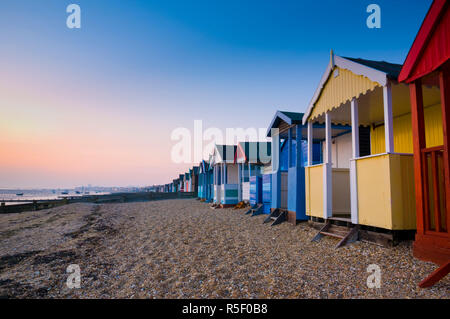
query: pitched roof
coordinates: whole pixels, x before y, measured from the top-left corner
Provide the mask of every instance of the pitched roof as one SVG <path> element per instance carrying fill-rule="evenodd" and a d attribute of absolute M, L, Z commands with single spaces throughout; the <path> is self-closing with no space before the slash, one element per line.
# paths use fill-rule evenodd
<path fill-rule="evenodd" d="M 348 70 L 354 74 L 363 76 L 374 82 L 378 83 L 379 85 L 384 86 L 388 83 L 388 79 L 397 79 L 398 73 L 401 69 L 401 65 L 380 61 L 375 61 L 356 58 L 341 57 L 336 55 L 331 50 L 330 55 L 330 60 L 324 73 L 304 115 L 302 121 L 304 125 L 309 118 L 316 103 L 319 99 L 324 88 L 331 74 L 336 66 L 342 69 Z"/>
<path fill-rule="evenodd" d="M 295 112 L 281 111 L 278 110 L 275 114 L 267 130 L 266 136 L 271 138 L 271 129 L 274 128 L 279 128 L 279 125 L 283 122 L 290 126 L 290 125 L 301 124 L 302 124 L 302 119 L 304 114 L 302 113 Z"/>
<path fill-rule="evenodd" d="M 450 1 L 446 0 L 434 0 L 418 32 L 405 60 L 403 67 L 399 76 L 399 81 L 409 83 L 434 71 L 450 59 Z"/>
<path fill-rule="evenodd" d="M 271 142 L 239 142 L 237 148 L 235 159 L 235 163 L 243 163 L 262 164 L 266 164 L 270 163 L 271 159 Z"/>
<path fill-rule="evenodd" d="M 236 145 L 220 145 L 216 144 L 214 153 L 215 155 L 213 164 L 222 163 L 234 163 L 234 160 L 237 147 Z"/>
<path fill-rule="evenodd" d="M 347 59 L 360 64 L 383 72 L 387 74 L 387 76 L 391 79 L 397 80 L 397 79 L 403 65 L 391 63 L 383 61 L 376 61 L 357 58 L 344 57 Z"/>

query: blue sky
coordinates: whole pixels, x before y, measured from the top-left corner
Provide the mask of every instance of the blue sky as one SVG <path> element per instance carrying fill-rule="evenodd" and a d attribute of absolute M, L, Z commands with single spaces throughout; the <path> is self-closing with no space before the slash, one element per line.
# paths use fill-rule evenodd
<path fill-rule="evenodd" d="M 20 107 L 24 115 L 31 111 L 46 114 L 41 123 L 54 134 L 77 134 L 78 130 L 107 137 L 127 137 L 135 143 L 136 156 L 148 162 L 154 161 L 138 152 L 144 149 L 160 149 L 160 161 L 152 164 L 137 163 L 135 171 L 116 176 L 117 184 L 143 184 L 152 177 L 155 182 L 162 182 L 172 170 L 179 170 L 172 164 L 158 176 L 162 162 L 169 161 L 170 131 L 179 126 L 192 128 L 194 119 L 202 119 L 205 127 L 266 127 L 277 109 L 304 112 L 328 63 L 330 48 L 338 55 L 401 63 L 402 64 L 432 0 L 354 1 L 206 1 L 70 0 L 2 0 L 0 4 L 0 39 L 2 43 L 0 65 L 5 93 L 9 99 L 0 105 L 11 108 L 8 114 L 16 118 L 20 127 Z M 66 27 L 66 6 L 71 3 L 79 4 L 82 11 L 82 29 L 72 31 Z M 366 8 L 371 2 L 381 6 L 381 29 L 368 29 Z M 86 118 L 95 114 L 97 122 L 82 121 L 69 132 L 71 125 L 64 125 L 64 120 L 81 114 Z M 23 93 L 16 96 L 7 95 L 13 90 Z M 98 176 L 98 183 L 112 184 Z M 138 174 L 139 170 L 149 171 L 149 175 Z M 27 95 L 32 102 L 20 100 Z M 17 185 L 26 183 L 25 176 Z M 82 180 L 68 178 L 74 183 Z M 172 171 L 174 176 L 182 171 Z"/>

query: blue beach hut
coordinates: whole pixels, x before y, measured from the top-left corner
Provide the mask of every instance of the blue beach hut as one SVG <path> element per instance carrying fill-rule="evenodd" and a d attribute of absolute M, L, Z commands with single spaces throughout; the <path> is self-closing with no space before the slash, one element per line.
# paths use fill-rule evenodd
<path fill-rule="evenodd" d="M 258 204 L 262 204 L 262 178 L 264 167 L 270 167 L 271 159 L 271 142 L 240 142 L 237 146 L 236 157 L 235 162 L 238 166 L 238 201 L 248 202 L 253 206 Z"/>
<path fill-rule="evenodd" d="M 237 164 L 234 163 L 235 155 L 237 147 L 236 145 L 215 145 L 215 146 L 211 163 L 214 169 L 214 197 L 213 202 L 223 208 L 232 206 L 238 204 L 238 177 Z"/>
<path fill-rule="evenodd" d="M 281 221 L 286 220 L 295 225 L 298 221 L 307 220 L 305 205 L 305 167 L 307 163 L 307 126 L 302 124 L 303 113 L 277 111 L 268 128 L 267 134 L 272 140 L 271 146 L 272 146 L 271 199 L 271 215 Z M 314 141 L 312 156 L 314 162 L 320 163 L 321 158 L 321 145 L 320 141 Z M 266 191 L 269 186 L 267 182 L 268 177 L 266 177 Z"/>

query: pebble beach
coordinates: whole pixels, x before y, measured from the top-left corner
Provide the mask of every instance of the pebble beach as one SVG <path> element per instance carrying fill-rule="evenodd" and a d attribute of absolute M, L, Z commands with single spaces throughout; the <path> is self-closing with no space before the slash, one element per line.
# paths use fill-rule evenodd
<path fill-rule="evenodd" d="M 317 231 L 306 222 L 295 226 L 285 223 L 273 227 L 263 223 L 264 215 L 252 217 L 244 214 L 247 209 L 211 209 L 209 205 L 194 199 L 179 199 L 117 204 L 73 204 L 40 211 L 0 215 L 0 297 L 7 298 L 446 298 L 450 298 L 450 280 L 449 275 L 432 288 L 420 289 L 417 284 L 435 269 L 437 265 L 415 259 L 412 255 L 412 242 L 406 241 L 394 247 L 386 248 L 361 241 L 335 250 L 336 239 L 325 238 L 318 242 L 310 242 Z M 82 287 L 69 289 L 66 284 L 68 276 L 65 269 L 72 264 L 80 265 Z M 381 272 L 380 288 L 369 288 L 367 267 L 372 264 L 379 265 Z"/>

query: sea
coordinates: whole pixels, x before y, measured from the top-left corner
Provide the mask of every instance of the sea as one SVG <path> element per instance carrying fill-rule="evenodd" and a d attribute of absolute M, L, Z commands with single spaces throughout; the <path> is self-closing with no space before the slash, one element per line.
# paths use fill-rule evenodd
<path fill-rule="evenodd" d="M 36 200 L 51 200 L 60 199 L 68 196 L 73 197 L 87 195 L 100 195 L 111 194 L 108 192 L 91 191 L 89 192 L 80 191 L 73 189 L 0 189 L 0 203 L 5 202 L 5 205 L 9 205 L 22 204 Z M 10 202 L 10 200 L 17 200 L 17 202 Z"/>

